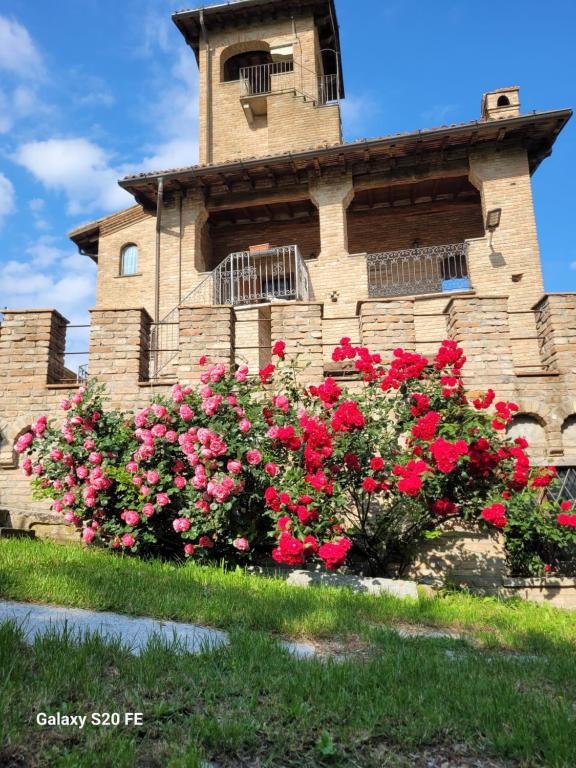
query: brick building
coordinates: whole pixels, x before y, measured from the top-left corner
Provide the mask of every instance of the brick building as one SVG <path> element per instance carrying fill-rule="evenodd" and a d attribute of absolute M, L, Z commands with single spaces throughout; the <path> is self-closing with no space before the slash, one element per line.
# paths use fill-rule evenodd
<path fill-rule="evenodd" d="M 83 256 L 98 263 L 97 303 L 92 312 L 88 374 L 107 382 L 115 402 L 135 406 L 179 380 L 190 381 L 198 375 L 197 358 L 207 351 L 213 359 L 249 363 L 254 370 L 269 360 L 271 339 L 282 338 L 310 364 L 305 376 L 312 381 L 326 372 L 352 379 L 346 369 L 335 369 L 329 353 L 343 334 L 386 355 L 399 345 L 430 354 L 446 336 L 462 342 L 468 355 L 468 383 L 474 391 L 490 387 L 520 403 L 521 411 L 511 429 L 530 438 L 535 459 L 556 464 L 576 489 L 576 419 L 576 294 L 544 294 L 530 180 L 570 117 L 570 109 L 522 114 L 518 87 L 503 88 L 483 95 L 480 117 L 467 123 L 354 142 L 342 141 L 340 105 L 345 93 L 335 0 L 240 0 L 175 14 L 173 18 L 195 58 L 200 72 L 200 165 L 126 177 L 119 183 L 134 196 L 134 207 L 76 229 L 70 235 Z M 29 499 L 27 485 L 17 471 L 13 442 L 39 412 L 52 411 L 71 380 L 64 363 L 67 321 L 54 310 L 5 311 L 0 333 L 0 505 L 34 525 L 52 523 Z"/>

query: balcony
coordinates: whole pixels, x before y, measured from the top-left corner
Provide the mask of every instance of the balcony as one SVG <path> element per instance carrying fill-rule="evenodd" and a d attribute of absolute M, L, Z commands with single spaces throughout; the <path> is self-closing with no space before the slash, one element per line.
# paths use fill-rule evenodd
<path fill-rule="evenodd" d="M 180 341 L 179 326 L 179 306 L 198 304 L 231 305 L 237 307 L 251 306 L 278 301 L 304 301 L 310 299 L 310 284 L 308 270 L 297 245 L 272 248 L 264 247 L 230 254 L 214 271 L 210 273 L 170 312 L 159 323 L 152 325 L 148 351 L 150 364 L 149 379 L 156 380 L 171 373 L 173 363 L 178 353 Z"/>
<path fill-rule="evenodd" d="M 298 300 L 303 301 L 309 299 L 309 280 L 307 268 L 296 245 L 258 250 L 251 250 L 231 254 L 212 272 L 214 305 L 223 305 L 244 306 L 271 302 L 275 300 Z"/>
<path fill-rule="evenodd" d="M 466 242 L 387 252 L 367 254 L 368 288 L 369 296 L 373 298 L 442 293 L 465 290 L 471 287 L 468 269 Z"/>

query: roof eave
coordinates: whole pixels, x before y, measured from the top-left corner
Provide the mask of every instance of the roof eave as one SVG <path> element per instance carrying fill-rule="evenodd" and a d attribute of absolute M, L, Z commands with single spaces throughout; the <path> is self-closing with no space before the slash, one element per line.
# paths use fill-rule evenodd
<path fill-rule="evenodd" d="M 321 158 L 335 152 L 343 154 L 354 151 L 360 146 L 368 149 L 411 140 L 415 138 L 440 137 L 472 130 L 486 130 L 497 125 L 501 128 L 511 127 L 556 117 L 558 125 L 551 143 L 551 148 L 573 113 L 571 109 L 543 111 L 495 121 L 478 120 L 463 124 L 438 128 L 419 130 L 414 132 L 321 147 L 295 152 L 286 153 L 274 156 L 258 157 L 242 160 L 237 160 L 221 164 L 198 166 L 182 169 L 162 171 L 135 177 L 128 177 L 119 181 L 120 186 L 133 194 L 133 188 L 147 182 L 156 182 L 161 178 L 165 181 L 191 179 L 211 172 L 220 173 L 266 164 L 271 165 L 295 159 Z M 538 167 L 543 158 L 535 165 Z"/>

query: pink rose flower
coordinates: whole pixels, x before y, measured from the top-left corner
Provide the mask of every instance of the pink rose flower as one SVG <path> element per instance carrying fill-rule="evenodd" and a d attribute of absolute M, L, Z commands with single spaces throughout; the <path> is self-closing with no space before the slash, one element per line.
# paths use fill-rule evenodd
<path fill-rule="evenodd" d="M 53 449 L 49 454 L 49 458 L 54 461 L 59 461 L 63 458 L 63 454 L 61 450 L 57 449 Z"/>
<path fill-rule="evenodd" d="M 69 400 L 68 399 L 64 399 L 60 401 L 60 408 L 65 411 L 69 410 L 71 406 L 71 404 Z"/>
<path fill-rule="evenodd" d="M 101 453 L 95 451 L 90 453 L 88 459 L 90 463 L 97 465 L 101 464 L 103 458 Z"/>
<path fill-rule="evenodd" d="M 165 493 L 159 493 L 156 497 L 156 502 L 160 507 L 166 506 L 170 504 L 170 500 L 169 496 Z"/>
<path fill-rule="evenodd" d="M 229 472 L 235 475 L 239 474 L 242 470 L 242 464 L 240 461 L 233 459 L 234 460 L 229 460 L 227 464 L 227 468 Z"/>
<path fill-rule="evenodd" d="M 149 503 L 147 503 L 143 505 L 142 509 L 142 513 L 145 517 L 149 517 L 153 516 L 155 512 L 155 508 L 153 504 Z"/>
<path fill-rule="evenodd" d="M 255 466 L 261 463 L 262 459 L 261 453 L 257 449 L 252 449 L 246 452 L 246 457 L 247 461 L 251 466 Z"/>
<path fill-rule="evenodd" d="M 124 534 L 121 540 L 123 545 L 127 548 L 131 548 L 134 546 L 135 542 L 135 538 L 133 535 L 129 534 Z"/>
<path fill-rule="evenodd" d="M 122 516 L 127 525 L 132 527 L 136 525 L 140 522 L 140 518 L 137 512 L 133 511 L 125 511 Z"/>
<path fill-rule="evenodd" d="M 184 421 L 189 421 L 194 418 L 194 412 L 187 404 L 183 404 L 179 409 L 179 413 L 181 417 Z"/>
<path fill-rule="evenodd" d="M 266 472 L 269 476 L 274 477 L 278 474 L 279 470 L 279 469 L 278 465 L 277 465 L 272 462 L 267 462 L 264 468 Z"/>
<path fill-rule="evenodd" d="M 240 551 L 245 552 L 249 551 L 250 547 L 249 541 L 246 538 L 242 537 L 234 540 L 233 545 L 236 549 Z"/>
<path fill-rule="evenodd" d="M 177 432 L 173 430 L 168 430 L 165 435 L 165 439 L 170 443 L 174 443 L 178 440 L 178 436 Z"/>
<path fill-rule="evenodd" d="M 194 546 L 190 543 L 186 543 L 184 547 L 184 550 L 186 557 L 190 557 L 190 556 L 194 555 L 195 550 Z"/>
<path fill-rule="evenodd" d="M 91 528 L 84 528 L 82 534 L 83 541 L 88 544 L 92 542 L 95 537 L 95 531 Z"/>
<path fill-rule="evenodd" d="M 30 432 L 29 432 L 22 435 L 17 441 L 14 450 L 19 454 L 23 453 L 30 446 L 34 439 L 34 435 Z"/>
<path fill-rule="evenodd" d="M 138 464 L 134 461 L 131 461 L 126 464 L 126 470 L 131 473 L 135 473 L 137 472 L 139 468 Z"/>
<path fill-rule="evenodd" d="M 84 449 L 89 451 L 93 449 L 95 446 L 94 440 L 90 439 L 86 439 L 83 444 Z"/>
<path fill-rule="evenodd" d="M 236 371 L 235 375 L 235 379 L 239 382 L 245 382 L 247 378 L 249 370 L 247 365 L 243 365 Z"/>
<path fill-rule="evenodd" d="M 152 409 L 155 416 L 159 419 L 163 419 L 167 415 L 167 411 L 166 407 L 160 404 L 155 404 Z"/>
<path fill-rule="evenodd" d="M 184 490 L 182 489 L 186 486 L 187 482 L 186 478 L 180 475 L 177 475 L 174 479 L 174 485 L 180 490 Z"/>
<path fill-rule="evenodd" d="M 154 470 L 150 470 L 146 472 L 146 478 L 147 482 L 151 485 L 157 484 L 160 480 L 160 476 L 158 472 Z"/>
<path fill-rule="evenodd" d="M 154 437 L 158 438 L 162 438 L 166 434 L 167 430 L 166 426 L 163 424 L 157 424 L 152 427 L 151 432 Z"/>
<path fill-rule="evenodd" d="M 245 418 L 240 421 L 239 426 L 239 430 L 243 433 L 245 433 L 249 432 L 252 426 L 250 421 Z"/>
<path fill-rule="evenodd" d="M 176 532 L 180 533 L 188 531 L 191 527 L 190 522 L 187 518 L 178 518 L 173 521 L 173 527 Z"/>

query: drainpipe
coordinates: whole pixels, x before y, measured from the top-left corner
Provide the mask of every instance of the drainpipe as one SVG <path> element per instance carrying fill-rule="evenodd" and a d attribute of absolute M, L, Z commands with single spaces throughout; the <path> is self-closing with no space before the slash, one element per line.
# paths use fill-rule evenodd
<path fill-rule="evenodd" d="M 156 247 L 155 280 L 155 307 L 154 322 L 158 325 L 160 318 L 160 268 L 161 252 L 160 254 L 161 238 L 162 215 L 164 183 L 163 177 L 158 177 L 158 184 L 157 205 L 156 222 Z"/>
<path fill-rule="evenodd" d="M 178 304 L 180 304 L 182 297 L 182 250 L 183 228 L 183 195 L 184 194 L 180 193 L 179 202 L 179 261 L 178 284 Z"/>
<path fill-rule="evenodd" d="M 212 162 L 213 157 L 212 140 L 212 68 L 211 51 L 209 45 L 209 40 L 204 18 L 204 10 L 200 9 L 199 21 L 200 21 L 202 40 L 205 46 L 206 54 L 206 153 L 207 151 L 206 161 L 208 164 Z"/>

